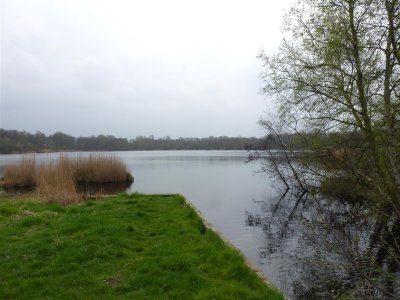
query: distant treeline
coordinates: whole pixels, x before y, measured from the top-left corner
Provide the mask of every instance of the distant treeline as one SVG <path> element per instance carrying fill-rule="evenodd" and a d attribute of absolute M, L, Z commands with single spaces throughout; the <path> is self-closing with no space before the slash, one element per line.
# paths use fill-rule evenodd
<path fill-rule="evenodd" d="M 140 136 L 133 139 L 119 138 L 109 135 L 103 135 L 84 137 L 75 137 L 59 132 L 46 136 L 43 132 L 30 133 L 23 131 L 0 129 L 0 153 L 4 154 L 11 153 L 44 152 L 69 151 L 117 151 L 140 150 L 243 150 L 253 148 L 260 148 L 264 140 L 263 138 L 249 137 L 229 137 L 225 136 L 217 137 L 212 136 L 204 138 L 183 138 L 173 139 L 169 137 L 159 138 Z"/>

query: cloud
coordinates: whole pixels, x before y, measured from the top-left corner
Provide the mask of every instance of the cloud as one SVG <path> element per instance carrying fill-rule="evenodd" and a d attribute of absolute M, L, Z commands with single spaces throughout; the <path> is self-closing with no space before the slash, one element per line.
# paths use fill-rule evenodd
<path fill-rule="evenodd" d="M 261 48 L 276 49 L 280 36 L 279 30 L 284 6 L 288 8 L 290 1 L 272 4 L 268 1 L 160 1 L 91 1 L 87 0 L 55 1 L 41 1 L 41 5 L 29 0 L 2 0 L 0 9 L 4 12 L 1 33 L 1 56 L 0 127 L 49 133 L 60 131 L 76 135 L 86 135 L 103 133 L 129 137 L 152 134 L 159 136 L 257 135 L 259 131 L 256 124 L 258 117 L 265 110 L 266 104 L 262 96 L 257 94 L 261 84 L 259 80 L 260 64 L 254 58 Z"/>

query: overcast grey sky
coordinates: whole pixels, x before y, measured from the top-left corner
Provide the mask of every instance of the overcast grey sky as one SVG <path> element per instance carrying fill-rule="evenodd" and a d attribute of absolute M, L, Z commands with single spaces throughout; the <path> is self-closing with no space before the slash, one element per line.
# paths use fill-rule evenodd
<path fill-rule="evenodd" d="M 273 109 L 272 104 L 257 92 L 263 84 L 259 79 L 262 63 L 255 58 L 262 48 L 271 52 L 277 49 L 282 37 L 281 28 L 284 12 L 288 11 L 293 0 L 205 0 L 199 1 L 181 0 L 149 0 L 143 1 L 103 0 L 0 0 L 1 26 L 0 128 L 43 132 L 49 134 L 60 131 L 76 136 L 85 135 L 110 134 L 120 137 L 134 137 L 138 135 L 201 137 L 213 135 L 244 136 L 259 136 L 263 133 L 256 123 L 260 115 Z"/>

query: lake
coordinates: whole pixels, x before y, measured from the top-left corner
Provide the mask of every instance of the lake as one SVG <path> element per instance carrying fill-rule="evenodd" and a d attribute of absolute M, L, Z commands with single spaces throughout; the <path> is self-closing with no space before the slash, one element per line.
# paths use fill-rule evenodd
<path fill-rule="evenodd" d="M 294 190 L 284 194 L 281 185 L 275 180 L 260 171 L 261 163 L 257 161 L 246 163 L 248 153 L 243 151 L 128 151 L 126 152 L 102 152 L 102 154 L 111 154 L 123 159 L 133 174 L 135 181 L 128 191 L 150 194 L 159 194 L 178 193 L 184 195 L 222 235 L 240 250 L 250 262 L 263 272 L 267 280 L 284 292 L 288 298 L 304 297 L 315 283 L 315 270 L 308 271 L 308 266 L 304 264 L 305 259 L 317 257 L 320 253 L 315 246 L 322 242 L 317 240 L 327 235 L 322 226 L 310 227 L 311 222 L 319 218 L 312 203 L 305 198 L 299 198 Z M 0 177 L 6 164 L 20 160 L 24 155 L 0 155 Z M 59 157 L 57 153 L 35 155 L 37 159 Z M 72 152 L 65 155 L 89 155 L 88 151 L 83 153 Z M 340 256 L 333 258 L 340 261 Z"/>
<path fill-rule="evenodd" d="M 130 151 L 126 152 L 110 152 L 116 156 L 121 157 L 130 169 L 135 179 L 128 192 L 152 193 L 178 193 L 184 195 L 224 237 L 241 250 L 251 263 L 257 266 L 273 284 L 282 289 L 287 289 L 280 278 L 283 274 L 280 270 L 286 259 L 260 257 L 259 253 L 265 246 L 265 236 L 261 228 L 248 225 L 248 213 L 260 210 L 259 202 L 265 202 L 276 197 L 276 193 L 272 182 L 266 175 L 257 173 L 261 166 L 256 162 L 245 164 L 248 155 L 246 151 Z M 0 155 L 0 175 L 6 164 L 20 160 L 23 155 L 12 154 L 14 155 Z M 34 154 L 37 159 L 58 157 L 59 154 L 52 153 L 50 154 Z M 86 151 L 83 155 L 89 155 Z M 78 153 L 69 153 L 73 155 Z"/>

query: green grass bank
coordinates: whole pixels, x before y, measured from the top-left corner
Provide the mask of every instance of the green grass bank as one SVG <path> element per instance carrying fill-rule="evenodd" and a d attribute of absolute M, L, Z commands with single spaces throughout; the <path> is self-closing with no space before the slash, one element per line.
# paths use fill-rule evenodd
<path fill-rule="evenodd" d="M 183 197 L 132 194 L 106 199 L 65 206 L 57 204 L 47 204 L 27 199 L 0 199 L 0 299 L 207 299 L 284 299 L 280 293 L 267 285 L 246 265 L 242 256 L 235 250 L 225 244 L 218 235 L 204 226 L 202 220 L 192 208 L 187 205 Z"/>

